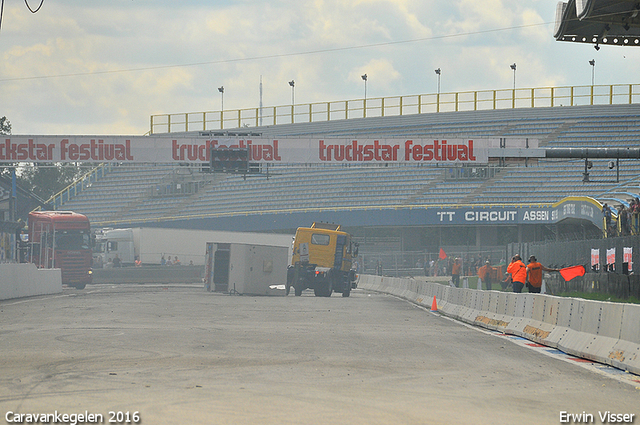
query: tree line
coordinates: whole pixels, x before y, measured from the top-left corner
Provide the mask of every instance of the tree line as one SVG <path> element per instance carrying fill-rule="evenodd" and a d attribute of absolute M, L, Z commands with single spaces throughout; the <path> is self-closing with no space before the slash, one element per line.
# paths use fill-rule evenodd
<path fill-rule="evenodd" d="M 11 178 L 13 170 L 15 169 L 16 175 L 17 185 L 44 200 L 48 199 L 68 186 L 78 177 L 83 173 L 82 164 L 45 163 L 41 163 L 19 162 L 21 163 L 0 163 L 0 176 Z M 5 115 L 0 118 L 0 135 L 8 135 L 12 134 L 12 127 L 11 123 Z"/>

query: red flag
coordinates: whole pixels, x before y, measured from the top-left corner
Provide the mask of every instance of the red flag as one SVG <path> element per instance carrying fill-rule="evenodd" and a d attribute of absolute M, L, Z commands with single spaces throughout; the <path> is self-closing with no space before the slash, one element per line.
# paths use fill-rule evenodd
<path fill-rule="evenodd" d="M 584 276 L 585 272 L 585 268 L 581 265 L 577 265 L 579 266 L 574 266 L 560 269 L 560 273 L 564 279 L 565 281 L 569 281 L 574 278 L 578 276 Z"/>
<path fill-rule="evenodd" d="M 447 256 L 445 252 L 442 248 L 440 248 L 439 255 L 439 259 L 443 260 L 447 258 Z"/>

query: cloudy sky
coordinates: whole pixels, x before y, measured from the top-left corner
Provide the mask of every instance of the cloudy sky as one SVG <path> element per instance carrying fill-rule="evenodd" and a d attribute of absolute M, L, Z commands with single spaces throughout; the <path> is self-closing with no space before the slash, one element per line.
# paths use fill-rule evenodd
<path fill-rule="evenodd" d="M 640 48 L 605 46 L 598 51 L 589 45 L 556 42 L 553 37 L 556 0 L 272 0 L 268 1 L 246 0 L 46 0 L 39 11 L 33 15 L 22 0 L 6 0 L 0 32 L 0 115 L 10 119 L 14 134 L 112 134 L 142 135 L 149 130 L 150 115 L 157 114 L 220 110 L 221 104 L 220 86 L 224 86 L 224 109 L 256 108 L 259 104 L 259 82 L 262 74 L 264 107 L 291 104 L 290 80 L 295 80 L 295 103 L 321 102 L 362 98 L 365 93 L 361 74 L 368 74 L 367 97 L 378 97 L 435 93 L 437 87 L 435 68 L 442 69 L 441 92 L 511 88 L 514 75 L 508 65 L 517 62 L 517 87 L 590 85 L 592 68 L 587 61 L 596 58 L 596 84 L 639 83 Z M 41 0 L 28 0 L 33 9 Z"/>

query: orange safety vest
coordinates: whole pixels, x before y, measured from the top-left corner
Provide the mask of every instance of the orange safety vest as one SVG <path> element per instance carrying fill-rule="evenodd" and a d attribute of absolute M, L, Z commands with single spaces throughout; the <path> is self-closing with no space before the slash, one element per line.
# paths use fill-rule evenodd
<path fill-rule="evenodd" d="M 454 263 L 452 266 L 452 275 L 460 275 L 461 265 L 460 263 L 455 263 L 454 261 Z"/>
<path fill-rule="evenodd" d="M 478 274 L 479 278 L 483 281 L 485 281 L 488 275 L 490 278 L 490 271 L 492 268 L 491 266 L 485 265 L 479 268 L 478 270 Z"/>
<path fill-rule="evenodd" d="M 529 282 L 532 286 L 536 287 L 541 287 L 542 283 L 542 267 L 541 263 L 537 262 L 532 262 L 526 267 L 529 272 Z"/>
<path fill-rule="evenodd" d="M 527 270 L 526 266 L 524 264 L 520 259 L 518 261 L 510 263 L 507 269 L 507 273 L 510 273 L 512 277 L 512 281 L 517 282 L 524 284 L 526 280 Z"/>

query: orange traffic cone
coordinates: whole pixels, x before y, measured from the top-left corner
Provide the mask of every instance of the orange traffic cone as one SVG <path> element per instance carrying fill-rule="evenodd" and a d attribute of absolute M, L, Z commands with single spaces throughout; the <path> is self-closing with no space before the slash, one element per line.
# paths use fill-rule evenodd
<path fill-rule="evenodd" d="M 434 296 L 433 299 L 431 309 L 431 311 L 437 311 L 438 309 L 436 300 L 436 296 Z"/>

